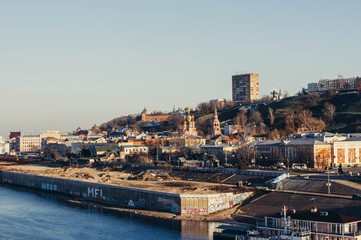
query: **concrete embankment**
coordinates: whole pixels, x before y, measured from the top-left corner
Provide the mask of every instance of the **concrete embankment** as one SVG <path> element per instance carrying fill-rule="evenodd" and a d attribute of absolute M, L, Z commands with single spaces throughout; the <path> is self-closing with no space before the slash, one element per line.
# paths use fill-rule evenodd
<path fill-rule="evenodd" d="M 178 194 L 155 191 L 96 183 L 59 178 L 50 177 L 14 172 L 0 171 L 0 182 L 11 185 L 58 193 L 69 195 L 69 196 L 116 206 L 120 207 L 170 213 L 178 215 L 206 215 L 231 208 L 241 203 L 252 194 L 250 192 L 238 194 L 228 193 L 206 194 Z"/>

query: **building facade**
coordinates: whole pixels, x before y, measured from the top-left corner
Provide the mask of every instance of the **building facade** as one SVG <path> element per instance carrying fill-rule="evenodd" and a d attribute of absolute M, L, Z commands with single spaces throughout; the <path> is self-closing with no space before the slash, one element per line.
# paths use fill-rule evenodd
<path fill-rule="evenodd" d="M 301 138 L 299 139 L 291 139 L 283 141 L 275 140 L 277 141 L 267 141 L 256 144 L 255 149 L 255 157 L 256 163 L 263 165 L 273 165 L 279 162 L 285 163 L 288 168 L 294 163 L 302 163 L 307 165 L 307 167 L 316 168 L 324 168 L 332 164 L 332 144 L 319 141 L 312 138 Z"/>
<path fill-rule="evenodd" d="M 334 142 L 333 145 L 333 159 L 332 161 L 334 165 L 339 165 L 339 164 L 347 166 L 360 166 L 361 164 L 360 158 L 361 156 L 361 138 L 351 138 L 344 141 Z"/>
<path fill-rule="evenodd" d="M 0 136 L 0 154 L 5 154 L 6 152 L 6 142 L 5 138 L 4 138 Z"/>
<path fill-rule="evenodd" d="M 350 166 L 354 167 L 361 166 L 361 137 L 350 137 L 345 140 L 346 136 L 341 134 L 334 134 L 324 133 L 314 138 L 307 137 L 305 138 L 300 138 L 290 139 L 282 141 L 278 140 L 272 141 L 266 141 L 257 143 L 255 147 L 255 158 L 258 163 L 262 165 L 272 165 L 278 162 L 282 162 L 286 163 L 290 166 L 294 163 L 305 163 L 309 167 L 323 169 L 327 167 L 335 167 L 340 165 L 345 166 Z M 316 140 L 321 138 L 323 141 Z"/>
<path fill-rule="evenodd" d="M 232 99 L 233 101 L 238 103 L 245 102 L 252 102 L 258 99 L 259 99 L 259 75 L 257 74 L 252 73 L 248 74 L 232 75 Z"/>
<path fill-rule="evenodd" d="M 17 138 L 17 143 L 19 147 L 19 151 L 22 152 L 33 152 L 40 151 L 41 147 L 41 139 L 40 135 L 25 135 Z"/>
<path fill-rule="evenodd" d="M 318 92 L 327 91 L 348 91 L 357 90 L 357 89 L 361 82 L 361 78 L 359 77 L 354 77 L 348 78 L 338 77 L 340 78 L 329 80 L 331 79 L 322 79 L 317 83 L 309 83 L 308 86 L 308 92 L 313 92 L 320 91 Z"/>

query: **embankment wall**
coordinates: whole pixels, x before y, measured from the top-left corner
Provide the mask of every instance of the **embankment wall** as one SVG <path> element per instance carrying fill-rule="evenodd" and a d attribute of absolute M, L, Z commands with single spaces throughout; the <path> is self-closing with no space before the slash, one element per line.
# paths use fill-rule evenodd
<path fill-rule="evenodd" d="M 195 195 L 189 194 L 175 194 L 134 188 L 130 188 L 118 186 L 66 179 L 41 176 L 14 172 L 0 171 L 0 182 L 7 184 L 35 189 L 40 190 L 65 194 L 70 196 L 126 208 L 132 208 L 163 212 L 167 212 L 180 215 L 205 215 L 230 208 L 243 202 L 252 192 L 248 192 L 239 194 L 228 193 L 210 194 L 199 194 Z"/>

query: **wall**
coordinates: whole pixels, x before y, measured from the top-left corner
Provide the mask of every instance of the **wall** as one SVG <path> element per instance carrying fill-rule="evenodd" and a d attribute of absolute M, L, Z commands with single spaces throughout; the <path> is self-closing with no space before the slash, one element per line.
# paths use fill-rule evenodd
<path fill-rule="evenodd" d="M 163 212 L 167 212 L 180 215 L 205 215 L 230 208 L 240 204 L 253 193 L 250 192 L 236 194 L 230 193 L 208 194 L 199 194 L 195 195 L 187 194 L 174 194 L 138 189 L 114 186 L 110 185 L 56 178 L 12 172 L 0 171 L 0 182 L 8 184 L 65 194 L 70 196 L 127 208 L 132 208 L 149 210 Z"/>
<path fill-rule="evenodd" d="M 198 195 L 182 194 L 180 195 L 181 201 L 181 215 L 205 215 L 216 212 L 224 210 L 240 204 L 253 193 L 251 192 L 244 192 L 246 193 L 236 194 L 230 193 L 210 194 Z"/>
<path fill-rule="evenodd" d="M 66 194 L 74 197 L 78 197 L 93 201 L 96 201 L 110 204 L 122 207 L 142 209 L 164 212 L 168 212 L 176 214 L 180 214 L 180 199 L 178 194 L 171 194 L 167 193 L 121 187 L 109 185 L 64 179 L 39 176 L 27 174 L 3 171 L 2 174 L 3 182 L 9 184 L 33 188 L 36 189 Z"/>

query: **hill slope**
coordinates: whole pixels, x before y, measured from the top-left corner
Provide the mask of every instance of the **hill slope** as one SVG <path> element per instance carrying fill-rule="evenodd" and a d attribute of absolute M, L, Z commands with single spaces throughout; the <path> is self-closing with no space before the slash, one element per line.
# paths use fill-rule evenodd
<path fill-rule="evenodd" d="M 334 125 L 325 130 L 336 132 L 361 132 L 361 93 L 356 93 L 342 93 L 332 96 L 323 95 L 325 96 L 311 95 L 289 97 L 278 101 L 271 102 L 264 104 L 259 104 L 257 110 L 260 111 L 267 125 L 269 124 L 268 115 L 268 108 L 273 108 L 275 119 L 275 126 L 278 128 L 282 128 L 283 124 L 283 117 L 288 113 L 296 112 L 306 108 L 312 111 L 314 117 L 318 118 L 322 118 L 325 103 L 328 102 L 335 105 L 336 109 L 334 121 Z M 220 112 L 220 117 L 221 121 L 234 118 L 237 114 L 238 110 L 232 107 L 231 111 L 224 111 Z"/>

